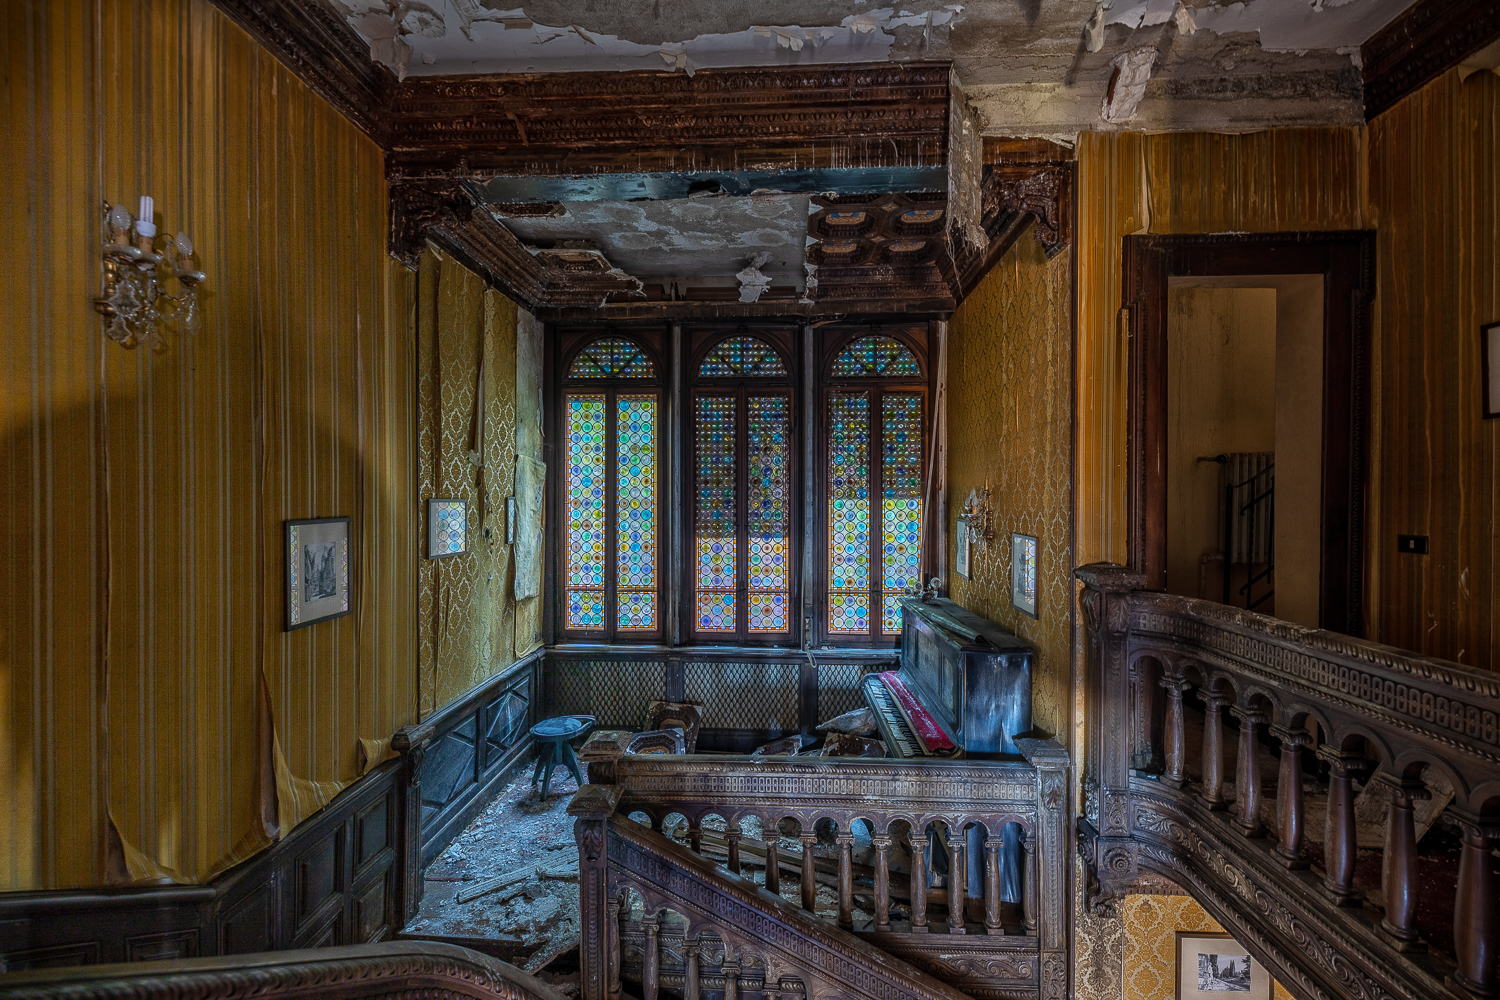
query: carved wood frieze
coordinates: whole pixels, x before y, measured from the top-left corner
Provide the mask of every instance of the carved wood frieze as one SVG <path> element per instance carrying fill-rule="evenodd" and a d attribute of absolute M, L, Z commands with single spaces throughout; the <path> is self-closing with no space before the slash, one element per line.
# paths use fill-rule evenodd
<path fill-rule="evenodd" d="M 1463 61 L 1466 57 L 1500 37 L 1500 6 L 1490 0 L 1420 0 L 1363 43 L 1361 53 L 1366 120 L 1371 120 L 1432 79 Z"/>

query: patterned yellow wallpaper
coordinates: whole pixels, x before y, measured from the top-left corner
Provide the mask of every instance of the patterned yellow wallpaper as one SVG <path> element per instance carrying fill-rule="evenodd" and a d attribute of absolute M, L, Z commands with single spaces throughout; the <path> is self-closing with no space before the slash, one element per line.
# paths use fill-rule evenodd
<path fill-rule="evenodd" d="M 1119 916 L 1124 928 L 1123 1000 L 1173 1000 L 1177 996 L 1176 933 L 1181 932 L 1223 933 L 1223 929 L 1192 897 L 1171 895 L 1131 895 L 1119 904 Z M 1273 980 L 1273 1000 L 1292 1000 L 1291 994 L 1278 982 Z"/>
<path fill-rule="evenodd" d="M 1029 233 L 1024 234 L 961 307 L 950 321 L 947 370 L 949 539 L 966 496 L 989 481 L 995 518 L 993 540 L 971 548 L 971 578 L 966 580 L 951 571 L 954 561 L 950 550 L 950 595 L 957 603 L 1002 625 L 1036 646 L 1039 658 L 1033 681 L 1034 725 L 1066 740 L 1069 721 L 1072 578 L 1072 375 L 1069 250 L 1049 261 Z M 1038 538 L 1038 617 L 1034 619 L 1012 607 L 1010 583 L 1012 531 Z"/>
<path fill-rule="evenodd" d="M 0 195 L 17 254 L 0 318 L 11 339 L 0 363 L 0 543 L 6 554 L 0 588 L 0 890 L 79 887 L 150 874 L 197 882 L 258 846 L 317 802 L 283 802 L 267 816 L 256 793 L 256 771 L 279 748 L 286 778 L 333 790 L 360 774 L 359 739 L 378 739 L 416 719 L 415 614 L 413 339 L 407 326 L 412 280 L 387 255 L 383 154 L 205 0 L 16 0 L 0 7 L 6 75 L 0 155 L 8 170 Z M 100 282 L 100 201 L 134 205 L 142 193 L 155 196 L 159 225 L 191 234 L 208 280 L 202 288 L 203 327 L 194 338 L 172 329 L 165 351 L 125 350 L 105 339 L 91 303 Z M 282 522 L 288 517 L 352 516 L 357 580 L 353 615 L 292 633 L 283 633 Z M 107 869 L 112 815 L 128 869 Z M 257 738 L 262 686 L 277 740 Z"/>

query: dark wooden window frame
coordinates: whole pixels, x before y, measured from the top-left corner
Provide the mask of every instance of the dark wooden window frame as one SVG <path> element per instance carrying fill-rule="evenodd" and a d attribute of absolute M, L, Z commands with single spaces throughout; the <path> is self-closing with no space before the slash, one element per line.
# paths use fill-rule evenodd
<path fill-rule="evenodd" d="M 1247 234 L 1149 235 L 1124 237 L 1122 302 L 1130 323 L 1128 446 L 1128 547 L 1131 568 L 1144 572 L 1149 589 L 1164 589 L 1166 568 L 1167 294 L 1170 277 L 1317 274 L 1324 277 L 1323 448 L 1320 583 L 1320 626 L 1355 636 L 1362 635 L 1365 446 L 1369 391 L 1367 366 L 1369 307 L 1373 298 L 1375 233 L 1368 230 Z"/>
<path fill-rule="evenodd" d="M 667 619 L 667 557 L 669 542 L 666 517 L 669 476 L 667 443 L 668 371 L 660 331 L 597 329 L 561 334 L 558 352 L 556 406 L 553 421 L 553 440 L 559 442 L 548 478 L 552 492 L 553 538 L 552 555 L 555 633 L 563 642 L 594 642 L 616 644 L 660 644 L 665 640 Z M 616 400 L 619 394 L 653 394 L 657 397 L 656 508 L 656 590 L 657 628 L 650 630 L 621 630 L 616 627 L 617 589 L 615 506 Z M 606 568 L 604 586 L 605 624 L 600 630 L 569 629 L 567 623 L 567 482 L 568 448 L 565 400 L 570 396 L 597 393 L 606 395 Z M 571 379 L 567 376 L 576 357 L 588 344 L 613 337 L 633 342 L 653 364 L 652 378 L 605 378 Z"/>
<path fill-rule="evenodd" d="M 684 508 L 681 526 L 682 573 L 679 605 L 683 637 L 695 645 L 770 646 L 784 647 L 795 644 L 800 633 L 803 524 L 801 513 L 801 407 L 795 330 L 787 328 L 754 328 L 742 326 L 730 330 L 723 327 L 690 329 L 684 339 L 684 384 L 681 473 Z M 748 444 L 747 401 L 749 396 L 784 395 L 789 401 L 789 578 L 788 630 L 783 633 L 751 633 L 748 628 L 748 573 L 747 552 Z M 735 633 L 701 632 L 697 629 L 696 570 L 697 461 L 696 400 L 703 396 L 732 396 L 736 399 L 737 621 Z M 744 335 L 764 341 L 776 352 L 788 374 L 774 377 L 701 377 L 698 372 L 706 356 L 718 345 Z"/>
<path fill-rule="evenodd" d="M 925 491 L 932 445 L 932 369 L 929 363 L 926 339 L 902 330 L 874 326 L 840 331 L 825 340 L 819 361 L 820 373 L 817 413 L 818 424 L 815 453 L 818 492 L 814 519 L 810 517 L 811 547 L 815 553 L 818 602 L 814 610 L 812 626 L 817 643 L 826 648 L 895 648 L 900 636 L 883 636 L 880 629 L 883 569 L 880 546 L 875 543 L 879 526 L 879 496 L 883 462 L 880 399 L 885 393 L 921 394 L 923 407 L 922 477 L 924 505 L 929 500 Z M 863 637 L 829 630 L 830 579 L 828 557 L 829 409 L 835 393 L 870 392 L 871 568 L 871 631 Z M 834 378 L 831 367 L 840 353 L 853 342 L 871 334 L 891 337 L 913 352 L 922 371 L 918 376 Z M 921 579 L 926 579 L 931 573 L 935 518 L 925 510 L 921 560 Z"/>

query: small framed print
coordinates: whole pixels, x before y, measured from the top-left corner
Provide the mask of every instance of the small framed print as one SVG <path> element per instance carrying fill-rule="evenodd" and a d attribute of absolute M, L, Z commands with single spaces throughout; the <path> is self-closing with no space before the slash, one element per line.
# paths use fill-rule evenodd
<path fill-rule="evenodd" d="M 286 632 L 350 614 L 352 608 L 351 587 L 350 517 L 291 520 L 285 522 L 284 550 L 286 554 Z"/>
<path fill-rule="evenodd" d="M 955 537 L 955 571 L 957 575 L 965 579 L 969 579 L 971 571 L 970 562 L 970 541 L 969 524 L 964 520 L 960 519 L 956 522 Z"/>
<path fill-rule="evenodd" d="M 1481 326 L 1481 367 L 1483 383 L 1483 415 L 1486 419 L 1500 417 L 1500 322 Z"/>
<path fill-rule="evenodd" d="M 1176 1000 L 1270 1000 L 1272 993 L 1272 979 L 1266 967 L 1252 958 L 1228 933 L 1180 932 L 1176 934 L 1177 958 L 1177 985 Z"/>
<path fill-rule="evenodd" d="M 453 498 L 436 498 L 428 500 L 428 559 L 436 559 L 459 555 L 468 551 L 469 535 L 468 500 Z"/>
<path fill-rule="evenodd" d="M 1013 606 L 1030 617 L 1037 618 L 1038 545 L 1036 537 L 1012 532 L 1011 586 Z"/>
<path fill-rule="evenodd" d="M 515 496 L 508 496 L 506 500 L 506 544 L 515 544 L 517 509 L 517 501 Z"/>

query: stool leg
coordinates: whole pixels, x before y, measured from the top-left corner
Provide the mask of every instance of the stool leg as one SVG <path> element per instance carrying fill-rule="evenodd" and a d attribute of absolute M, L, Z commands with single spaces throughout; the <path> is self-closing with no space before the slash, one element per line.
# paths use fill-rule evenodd
<path fill-rule="evenodd" d="M 537 743 L 537 761 L 531 784 L 534 789 L 540 780 L 551 749 L 549 745 L 545 743 Z"/>
<path fill-rule="evenodd" d="M 561 744 L 565 763 L 573 775 L 579 788 L 583 787 L 584 780 L 579 763 L 573 750 L 568 742 L 564 741 Z"/>
<path fill-rule="evenodd" d="M 548 758 L 543 778 L 541 798 L 544 802 L 548 797 L 550 780 L 556 766 L 560 761 L 559 745 L 564 745 L 559 741 L 551 744 L 551 752 Z"/>

